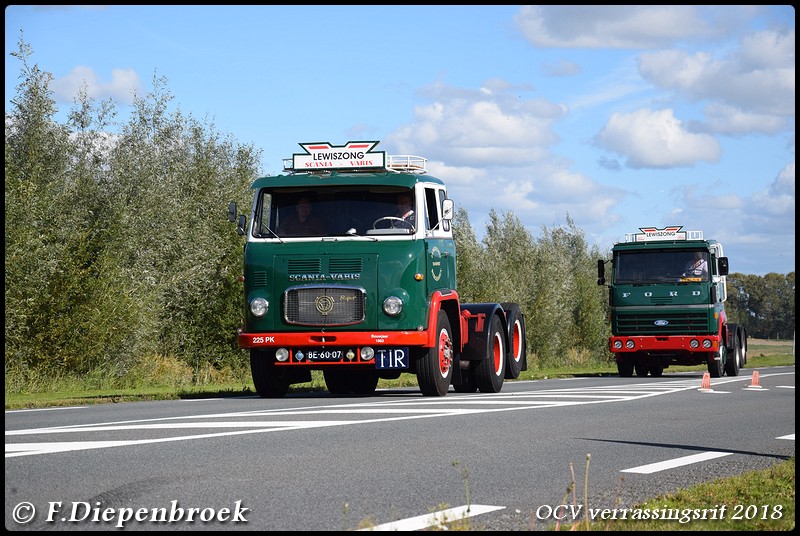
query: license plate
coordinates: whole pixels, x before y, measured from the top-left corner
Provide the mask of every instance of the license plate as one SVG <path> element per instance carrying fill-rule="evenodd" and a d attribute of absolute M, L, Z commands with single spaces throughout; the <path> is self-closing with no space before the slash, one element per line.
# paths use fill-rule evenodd
<path fill-rule="evenodd" d="M 308 361 L 312 361 L 335 362 L 342 361 L 343 355 L 343 351 L 338 349 L 308 349 L 310 350 L 301 351 L 296 354 L 297 359 L 301 352 Z"/>
<path fill-rule="evenodd" d="M 410 355 L 409 350 L 406 346 L 401 348 L 382 348 L 376 349 L 375 360 L 377 369 L 408 369 L 409 367 Z"/>

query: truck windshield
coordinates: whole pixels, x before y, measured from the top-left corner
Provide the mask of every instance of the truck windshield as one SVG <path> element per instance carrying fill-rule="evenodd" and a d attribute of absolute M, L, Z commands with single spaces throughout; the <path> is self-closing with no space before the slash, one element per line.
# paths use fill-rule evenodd
<path fill-rule="evenodd" d="M 709 271 L 708 252 L 704 250 L 659 250 L 642 252 L 636 251 L 628 251 L 616 252 L 614 260 L 614 281 L 618 284 L 648 284 L 664 282 L 709 282 Z"/>
<path fill-rule="evenodd" d="M 415 206 L 413 190 L 408 189 L 356 186 L 344 186 L 313 189 L 285 188 L 260 190 L 257 197 L 253 232 L 256 237 L 268 238 L 340 236 L 389 234 L 396 235 L 412 235 L 415 229 L 415 214 L 408 212 Z M 404 197 L 406 202 L 410 199 L 410 207 L 401 207 Z"/>

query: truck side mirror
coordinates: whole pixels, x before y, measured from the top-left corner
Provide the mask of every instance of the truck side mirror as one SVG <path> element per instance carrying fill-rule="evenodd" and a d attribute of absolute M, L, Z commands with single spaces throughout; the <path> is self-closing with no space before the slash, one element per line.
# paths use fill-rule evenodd
<path fill-rule="evenodd" d="M 453 200 L 449 199 L 445 199 L 442 204 L 442 219 L 448 221 L 453 219 L 454 215 L 454 204 Z"/>
<path fill-rule="evenodd" d="M 719 257 L 717 260 L 718 269 L 719 273 L 718 275 L 723 276 L 727 276 L 729 272 L 729 265 L 727 257 Z"/>
<path fill-rule="evenodd" d="M 602 259 L 598 259 L 597 264 L 598 276 L 597 285 L 605 285 L 605 279 L 604 275 L 605 269 L 605 261 Z"/>
<path fill-rule="evenodd" d="M 231 201 L 229 205 L 229 211 L 228 216 L 229 222 L 235 222 L 236 220 L 237 210 L 237 206 L 235 201 Z"/>
<path fill-rule="evenodd" d="M 239 219 L 237 227 L 237 233 L 240 237 L 241 236 L 245 235 L 246 220 L 246 216 L 243 214 L 239 216 Z"/>

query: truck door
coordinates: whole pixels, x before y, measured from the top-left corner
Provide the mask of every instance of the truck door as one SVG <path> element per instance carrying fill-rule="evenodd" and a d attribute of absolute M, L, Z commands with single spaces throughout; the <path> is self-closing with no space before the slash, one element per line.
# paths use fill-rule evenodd
<path fill-rule="evenodd" d="M 442 219 L 442 204 L 447 195 L 443 187 L 425 187 L 424 192 L 424 222 L 419 222 L 425 226 L 426 261 L 427 265 L 426 278 L 427 291 L 429 296 L 435 290 L 456 288 L 455 248 L 450 221 Z"/>

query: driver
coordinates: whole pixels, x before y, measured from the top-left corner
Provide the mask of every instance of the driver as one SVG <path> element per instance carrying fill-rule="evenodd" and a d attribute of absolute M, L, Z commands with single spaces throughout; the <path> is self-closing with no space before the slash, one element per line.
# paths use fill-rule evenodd
<path fill-rule="evenodd" d="M 409 223 L 415 227 L 415 213 L 413 209 L 412 197 L 410 193 L 405 192 L 398 195 L 397 200 L 397 216 L 401 219 Z"/>

